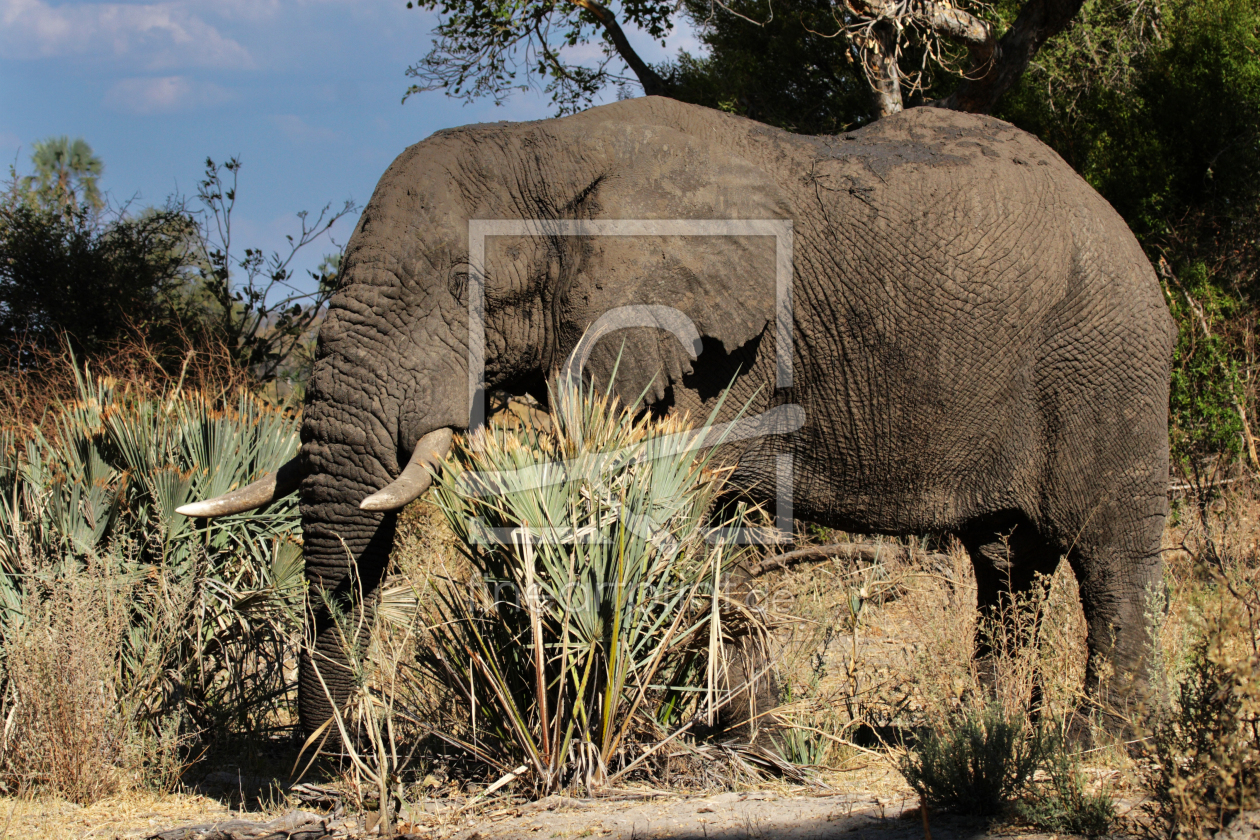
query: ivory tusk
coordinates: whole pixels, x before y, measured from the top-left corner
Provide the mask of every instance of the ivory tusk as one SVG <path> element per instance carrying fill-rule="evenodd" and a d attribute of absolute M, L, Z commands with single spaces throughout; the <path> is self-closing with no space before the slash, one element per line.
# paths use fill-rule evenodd
<path fill-rule="evenodd" d="M 381 490 L 365 498 L 360 504 L 360 509 L 374 511 L 386 511 L 399 509 L 420 496 L 431 484 L 432 476 L 451 447 L 453 432 L 447 427 L 426 434 L 418 441 L 407 465 L 396 480 Z"/>
<path fill-rule="evenodd" d="M 298 457 L 294 457 L 277 470 L 244 487 L 209 500 L 187 504 L 177 508 L 176 513 L 190 517 L 211 518 L 245 512 L 268 504 L 286 496 L 297 490 L 302 478 Z"/>

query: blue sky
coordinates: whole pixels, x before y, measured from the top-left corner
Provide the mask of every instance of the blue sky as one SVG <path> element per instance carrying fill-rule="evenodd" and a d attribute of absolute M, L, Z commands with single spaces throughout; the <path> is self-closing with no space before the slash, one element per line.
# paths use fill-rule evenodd
<path fill-rule="evenodd" d="M 295 213 L 352 198 L 362 206 L 394 156 L 440 128 L 482 121 L 538 119 L 553 114 L 545 96 L 519 95 L 500 108 L 487 101 L 466 105 L 433 91 L 399 103 L 408 83 L 403 71 L 428 51 L 434 15 L 406 8 L 405 0 L 171 0 L 167 2 L 50 2 L 46 0 L 0 0 L 0 162 L 27 172 L 32 142 L 56 135 L 85 138 L 106 164 L 101 184 L 115 203 L 161 204 L 172 192 L 194 195 L 207 155 L 219 161 L 237 155 L 243 162 L 234 231 L 236 242 L 270 250 L 283 246 L 285 234 L 297 231 Z M 664 49 L 641 34 L 630 35 L 645 59 L 656 62 L 682 47 L 696 51 L 690 31 L 673 34 Z M 333 230 L 343 244 L 354 223 L 348 218 Z M 312 268 L 321 256 L 313 249 L 300 264 Z"/>

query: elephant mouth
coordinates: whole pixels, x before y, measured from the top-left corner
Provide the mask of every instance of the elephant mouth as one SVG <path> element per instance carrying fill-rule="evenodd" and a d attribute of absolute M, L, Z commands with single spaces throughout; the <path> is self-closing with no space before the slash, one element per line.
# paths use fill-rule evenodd
<path fill-rule="evenodd" d="M 364 498 L 359 505 L 360 509 L 380 512 L 400 509 L 423 494 L 429 487 L 443 460 L 450 451 L 454 432 L 448 428 L 440 428 L 421 437 L 414 447 L 410 460 L 397 478 L 383 489 Z M 247 486 L 212 499 L 190 503 L 178 508 L 176 512 L 187 517 L 213 518 L 247 512 L 268 505 L 297 491 L 307 471 L 300 456 L 296 456 L 275 471 L 267 474 Z"/>

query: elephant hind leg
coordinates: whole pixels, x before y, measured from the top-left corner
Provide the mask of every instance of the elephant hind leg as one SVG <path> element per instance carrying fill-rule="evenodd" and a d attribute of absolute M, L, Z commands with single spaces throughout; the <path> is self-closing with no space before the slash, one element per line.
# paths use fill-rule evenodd
<path fill-rule="evenodd" d="M 1012 514 L 980 523 L 958 535 L 971 558 L 976 576 L 978 619 L 975 638 L 975 659 L 981 679 L 993 693 L 1000 683 L 1015 676 L 1007 671 L 1013 662 L 1027 661 L 1023 655 L 1029 646 L 1037 645 L 1041 616 L 1036 607 L 1035 587 L 1046 583 L 1057 567 L 1061 555 L 1022 514 Z M 1031 681 L 1029 688 L 1030 713 L 1037 714 L 1041 704 L 1041 676 L 1035 669 L 1022 675 Z"/>
<path fill-rule="evenodd" d="M 1161 540 L 1164 520 L 1162 510 L 1154 510 L 1149 516 L 1099 517 L 1101 523 L 1082 534 L 1068 555 L 1078 583 L 1087 629 L 1088 657 L 1085 674 L 1085 690 L 1101 713 L 1103 726 L 1122 737 L 1131 731 L 1149 698 L 1149 676 L 1155 615 L 1162 578 Z M 1162 494 L 1150 506 L 1157 509 L 1164 501 Z"/>

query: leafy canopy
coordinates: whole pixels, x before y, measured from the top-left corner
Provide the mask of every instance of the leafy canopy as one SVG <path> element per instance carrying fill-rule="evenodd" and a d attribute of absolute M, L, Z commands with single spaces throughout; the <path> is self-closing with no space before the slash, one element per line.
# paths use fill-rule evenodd
<path fill-rule="evenodd" d="M 418 92 L 441 90 L 466 101 L 487 96 L 499 105 L 512 93 L 536 88 L 549 93 L 562 114 L 585 108 L 608 84 L 623 85 L 631 81 L 616 62 L 618 19 L 632 24 L 660 43 L 672 31 L 678 4 L 669 0 L 626 0 L 606 6 L 592 0 L 420 0 L 406 5 L 442 14 L 431 51 L 406 73 L 418 81 L 410 86 L 403 100 Z M 612 20 L 615 32 L 607 27 Z"/>
<path fill-rule="evenodd" d="M 35 174 L 23 179 L 23 189 L 30 191 L 43 207 L 67 207 L 85 204 L 98 211 L 105 206 L 97 182 L 103 171 L 103 163 L 83 138 L 69 139 L 66 135 L 35 142 L 31 160 L 35 168 Z"/>
<path fill-rule="evenodd" d="M 704 0 L 687 0 L 683 8 L 705 51 L 695 56 L 685 50 L 661 68 L 676 98 L 744 116 L 785 129 L 808 134 L 834 133 L 859 126 L 878 117 L 871 89 L 849 40 L 841 36 L 825 37 L 839 32 L 834 8 L 829 0 L 791 0 L 771 6 L 762 0 L 732 0 L 726 8 L 713 8 Z"/>

